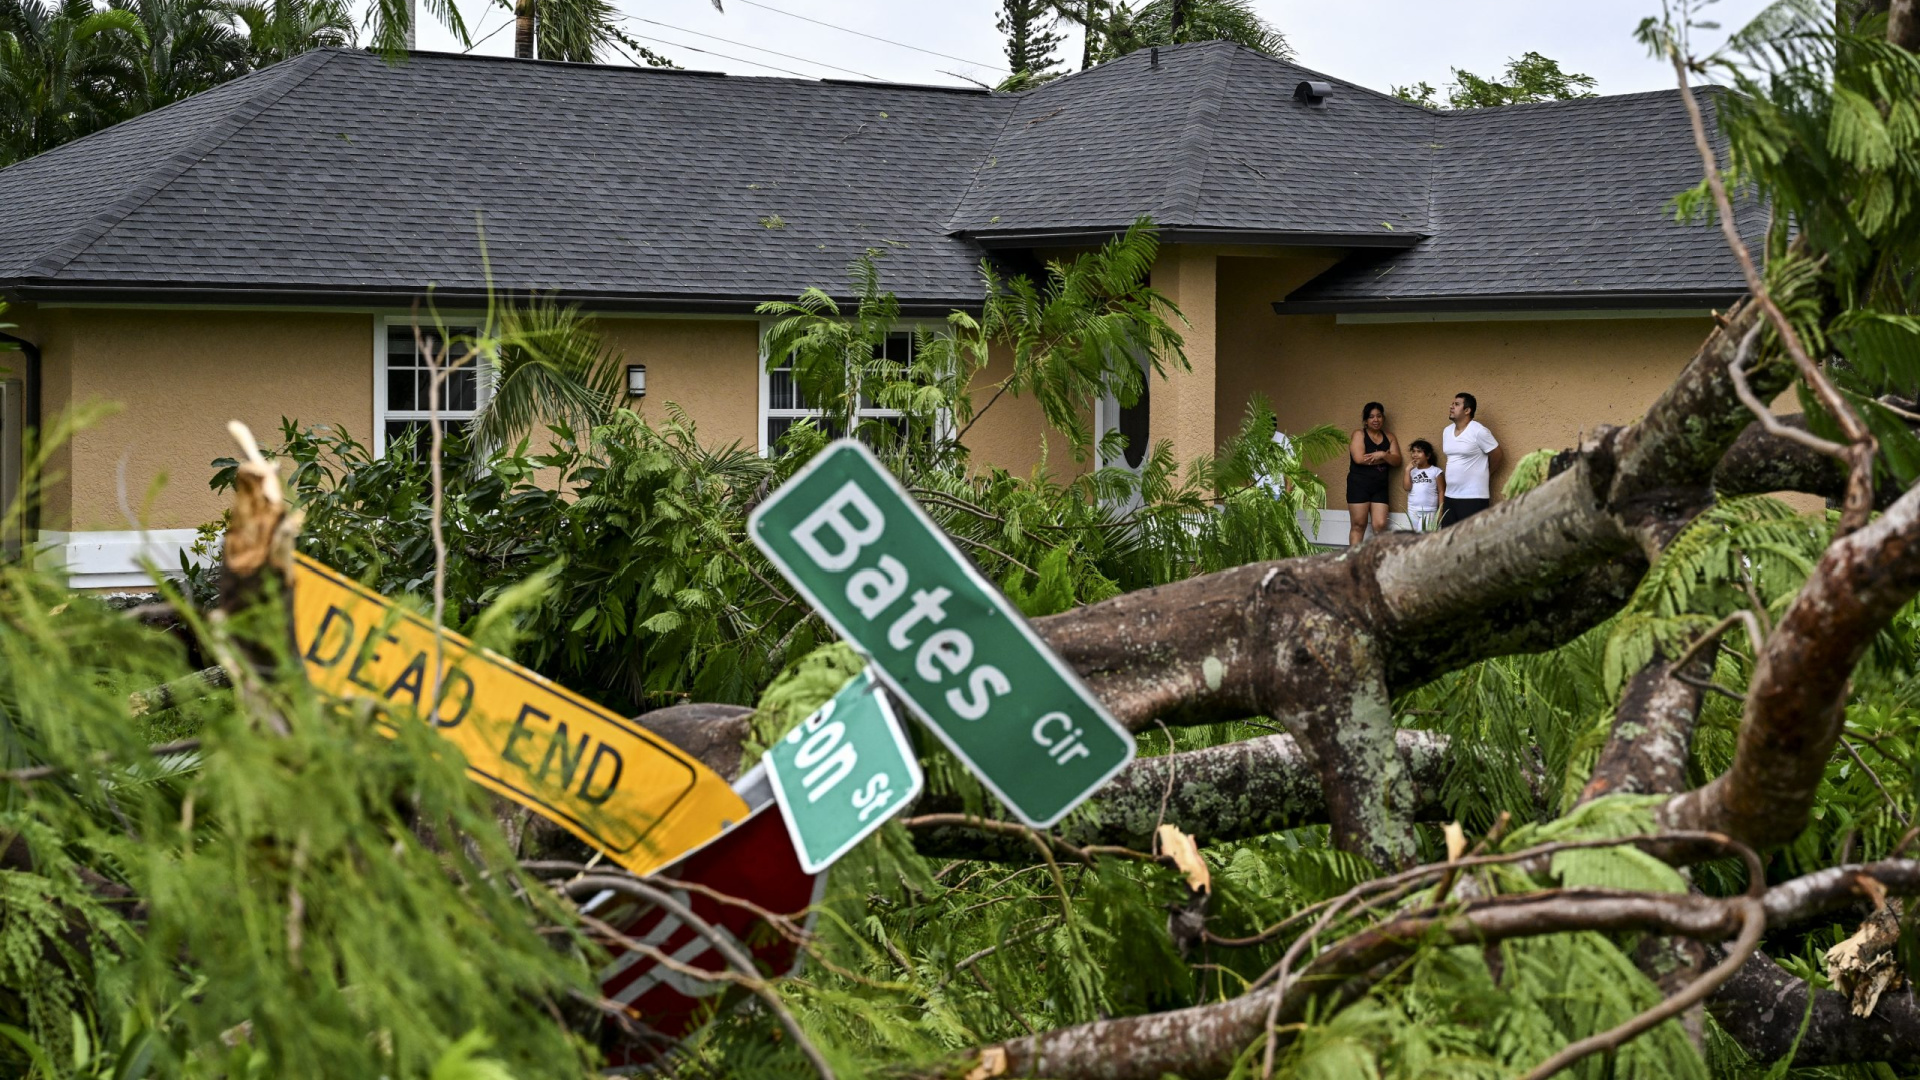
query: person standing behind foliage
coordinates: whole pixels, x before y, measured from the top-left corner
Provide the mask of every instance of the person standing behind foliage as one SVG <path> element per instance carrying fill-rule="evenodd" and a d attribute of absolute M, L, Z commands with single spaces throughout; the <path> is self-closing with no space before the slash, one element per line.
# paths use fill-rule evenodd
<path fill-rule="evenodd" d="M 1450 425 L 1443 429 L 1442 448 L 1445 455 L 1445 501 L 1441 521 L 1442 527 L 1456 523 L 1485 509 L 1490 505 L 1491 478 L 1499 457 L 1499 444 L 1489 429 L 1476 420 L 1477 400 L 1473 394 L 1463 392 L 1454 397 L 1449 408 Z"/>
<path fill-rule="evenodd" d="M 1349 546 L 1356 546 L 1363 540 L 1369 522 L 1378 534 L 1387 530 L 1390 469 L 1401 464 L 1402 457 L 1396 437 L 1384 428 L 1384 406 L 1378 402 L 1368 402 L 1363 408 L 1363 426 L 1350 434 L 1350 465 L 1346 484 L 1350 526 Z"/>

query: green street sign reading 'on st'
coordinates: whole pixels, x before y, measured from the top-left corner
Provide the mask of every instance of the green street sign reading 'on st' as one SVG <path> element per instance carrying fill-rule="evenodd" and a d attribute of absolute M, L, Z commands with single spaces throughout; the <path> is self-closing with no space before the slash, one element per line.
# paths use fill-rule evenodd
<path fill-rule="evenodd" d="M 911 747 L 894 716 L 882 687 L 873 680 L 870 667 L 768 750 L 765 760 L 768 776 L 794 848 L 806 873 L 817 873 L 833 863 L 920 794 L 924 779 Z"/>
<path fill-rule="evenodd" d="M 878 674 L 1021 820 L 1036 828 L 1053 824 L 1126 765 L 1134 755 L 1134 740 L 1034 632 L 1025 619 L 949 540 L 862 444 L 844 438 L 829 446 L 758 508 L 748 523 L 753 540 L 839 634 L 868 656 Z"/>

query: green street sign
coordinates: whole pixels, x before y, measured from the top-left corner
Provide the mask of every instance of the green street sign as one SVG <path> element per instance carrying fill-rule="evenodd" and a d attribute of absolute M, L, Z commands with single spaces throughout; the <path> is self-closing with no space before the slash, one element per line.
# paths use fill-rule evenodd
<path fill-rule="evenodd" d="M 919 795 L 924 779 L 913 751 L 869 667 L 770 749 L 764 759 L 777 803 L 802 866 L 809 874 L 824 870 Z"/>
<path fill-rule="evenodd" d="M 1034 632 L 1027 621 L 951 542 L 863 445 L 844 438 L 831 445 L 760 505 L 749 521 L 750 536 L 831 626 L 870 659 L 877 673 L 1018 818 L 1035 827 L 1049 827 L 1123 768 L 1134 757 L 1134 740 Z"/>

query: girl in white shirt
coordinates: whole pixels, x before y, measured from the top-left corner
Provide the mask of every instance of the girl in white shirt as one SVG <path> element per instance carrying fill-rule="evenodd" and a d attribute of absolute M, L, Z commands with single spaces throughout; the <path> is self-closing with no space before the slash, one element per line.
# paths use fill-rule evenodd
<path fill-rule="evenodd" d="M 1445 495 L 1445 471 L 1434 463 L 1436 456 L 1432 444 L 1424 439 L 1416 439 L 1408 446 L 1409 466 L 1403 478 L 1403 488 L 1407 493 L 1407 509 L 1412 531 L 1419 533 L 1437 530 Z"/>

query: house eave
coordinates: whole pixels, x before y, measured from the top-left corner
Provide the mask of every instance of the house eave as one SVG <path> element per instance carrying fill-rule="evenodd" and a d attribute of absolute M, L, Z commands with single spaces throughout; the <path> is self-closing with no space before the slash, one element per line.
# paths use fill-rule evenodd
<path fill-rule="evenodd" d="M 1415 314 L 1465 312 L 1485 312 L 1714 309 L 1726 309 L 1746 295 L 1742 289 L 1678 291 L 1635 291 L 1474 294 L 1395 298 L 1274 301 L 1271 308 L 1279 315 Z"/>
<path fill-rule="evenodd" d="M 406 307 L 427 297 L 444 308 L 477 309 L 500 297 L 535 295 L 565 304 L 576 304 L 589 312 L 624 313 L 756 314 L 761 303 L 792 298 L 800 289 L 785 294 L 689 293 L 649 293 L 502 287 L 491 292 L 482 288 L 370 287 L 288 284 L 241 286 L 167 282 L 85 283 L 0 281 L 0 298 L 40 304 L 102 304 L 182 307 L 219 306 L 378 308 Z M 955 310 L 978 311 L 984 303 L 980 295 L 951 297 L 900 296 L 898 307 L 904 316 L 939 316 Z M 858 296 L 834 296 L 835 301 L 849 306 L 858 304 Z"/>
<path fill-rule="evenodd" d="M 1160 227 L 1155 231 L 1161 244 L 1327 248 L 1409 249 L 1428 238 L 1427 233 L 1401 230 L 1383 233 L 1321 232 L 1201 227 Z M 951 233 L 990 251 L 1042 247 L 1092 246 L 1102 244 L 1125 233 L 1127 226 L 1122 226 L 970 231 L 962 230 Z"/>

